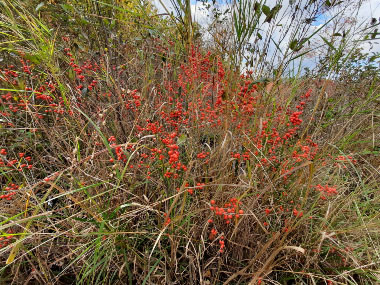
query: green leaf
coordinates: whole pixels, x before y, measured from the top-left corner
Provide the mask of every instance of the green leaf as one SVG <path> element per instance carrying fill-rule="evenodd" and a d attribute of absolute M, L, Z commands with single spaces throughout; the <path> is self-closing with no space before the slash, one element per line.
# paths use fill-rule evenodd
<path fill-rule="evenodd" d="M 328 41 L 325 37 L 321 36 L 320 36 L 325 43 L 332 49 L 336 51 L 336 49 L 331 42 Z"/>
<path fill-rule="evenodd" d="M 257 2 L 255 2 L 254 7 L 254 9 L 255 13 L 259 13 L 261 5 Z"/>
<path fill-rule="evenodd" d="M 279 12 L 282 7 L 282 5 L 278 4 L 271 10 L 271 13 L 274 18 L 278 12 Z"/>
<path fill-rule="evenodd" d="M 182 135 L 178 137 L 177 142 L 178 145 L 180 145 L 184 143 L 185 143 L 187 138 L 185 134 L 182 134 Z"/>
<path fill-rule="evenodd" d="M 371 62 L 375 61 L 376 59 L 380 57 L 379 55 L 374 55 L 370 57 L 368 61 Z"/>
<path fill-rule="evenodd" d="M 116 24 L 116 22 L 114 18 L 111 22 L 110 27 L 110 28 L 114 28 Z"/>
<path fill-rule="evenodd" d="M 104 18 L 102 19 L 104 24 L 107 26 L 109 26 L 109 22 L 108 19 Z"/>
<path fill-rule="evenodd" d="M 282 5 L 279 4 L 277 5 L 271 9 L 268 15 L 265 16 L 267 16 L 264 22 L 266 22 L 270 23 L 271 21 L 276 15 L 280 10 L 282 6 Z"/>
<path fill-rule="evenodd" d="M 69 12 L 73 11 L 73 6 L 66 4 L 62 4 L 60 5 L 64 11 L 68 13 Z"/>
<path fill-rule="evenodd" d="M 145 285 L 149 278 L 149 277 L 151 274 L 155 269 L 160 262 L 163 257 L 164 256 L 160 256 L 160 257 L 151 268 L 148 273 L 145 277 L 143 281 L 142 285 Z"/>
<path fill-rule="evenodd" d="M 378 29 L 375 29 L 371 36 L 371 39 L 375 39 L 376 37 L 376 35 L 380 34 L 378 33 Z"/>
<path fill-rule="evenodd" d="M 289 45 L 289 48 L 294 51 L 295 50 L 298 43 L 298 41 L 299 40 L 295 39 L 291 41 Z"/>
<path fill-rule="evenodd" d="M 267 16 L 270 14 L 271 10 L 267 5 L 263 5 L 262 8 L 262 12 Z"/>
<path fill-rule="evenodd" d="M 284 54 L 281 49 L 278 43 L 277 44 L 271 35 L 271 39 L 272 41 L 275 45 L 278 51 L 279 51 L 283 56 Z"/>
<path fill-rule="evenodd" d="M 41 61 L 42 60 L 38 54 L 33 55 L 29 54 L 26 54 L 25 57 L 26 58 L 35 64 L 39 64 Z"/>

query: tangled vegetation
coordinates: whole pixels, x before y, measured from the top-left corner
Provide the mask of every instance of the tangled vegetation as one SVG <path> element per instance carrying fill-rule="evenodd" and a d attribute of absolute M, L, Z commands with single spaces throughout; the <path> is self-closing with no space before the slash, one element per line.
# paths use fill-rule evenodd
<path fill-rule="evenodd" d="M 276 26 L 283 1 L 271 7 L 264 1 L 234 1 L 230 11 L 221 11 L 215 2 L 205 1 L 215 20 L 208 30 L 215 36 L 208 40 L 201 26 L 192 20 L 191 1 L 171 1 L 177 14 L 159 12 L 150 1 L 76 1 L 31 1 L 0 0 L 0 28 L 0 284 L 377 284 L 380 279 L 380 191 L 380 100 L 378 55 L 363 54 L 353 28 L 340 36 L 337 21 L 331 40 L 321 34 L 325 50 L 315 70 L 302 73 L 288 69 L 292 64 L 314 49 L 306 46 L 327 24 L 313 30 L 311 23 L 318 17 L 341 7 L 343 1 L 301 1 L 300 7 L 291 0 L 288 8 L 297 25 L 285 51 L 276 44 L 281 60 L 270 59 L 268 53 L 271 35 L 264 35 L 263 24 Z M 364 40 L 376 40 L 378 21 L 373 18 L 370 24 L 362 29 Z M 228 27 L 228 18 L 230 14 L 234 25 Z"/>

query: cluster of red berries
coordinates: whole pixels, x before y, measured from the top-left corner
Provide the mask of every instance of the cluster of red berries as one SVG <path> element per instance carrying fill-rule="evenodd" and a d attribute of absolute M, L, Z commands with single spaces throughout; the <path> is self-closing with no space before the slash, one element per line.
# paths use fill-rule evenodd
<path fill-rule="evenodd" d="M 12 195 L 13 196 L 17 193 L 15 192 L 11 192 L 7 194 L 0 195 L 0 199 L 12 200 L 10 199 L 12 199 Z"/>
<path fill-rule="evenodd" d="M 11 230 L 9 230 L 5 236 L 1 236 L 0 239 L 0 248 L 6 247 L 11 241 L 14 237 L 13 235 L 13 231 Z"/>
<path fill-rule="evenodd" d="M 207 157 L 209 154 L 210 156 L 210 152 L 199 152 L 201 153 L 197 154 L 197 158 L 203 159 Z"/>
<path fill-rule="evenodd" d="M 32 159 L 30 156 L 26 156 L 25 158 L 25 153 L 19 153 L 19 159 L 5 160 L 2 158 L 0 158 L 0 167 L 15 167 L 19 170 L 17 171 L 22 171 L 25 169 L 32 169 L 33 167 L 32 163 L 31 165 L 30 163 Z M 6 149 L 1 149 L 0 151 L 0 155 L 6 156 L 8 154 Z"/>
<path fill-rule="evenodd" d="M 225 244 L 224 237 L 225 236 L 221 235 L 219 241 L 220 249 L 219 247 L 219 252 L 222 253 L 224 252 Z M 212 228 L 209 235 L 209 240 L 212 241 L 215 239 L 218 232 L 215 228 Z M 208 223 L 212 224 L 213 222 L 212 220 L 208 220 Z"/>
<path fill-rule="evenodd" d="M 244 214 L 244 211 L 242 209 L 238 209 L 241 202 L 236 198 L 231 198 L 229 202 L 224 204 L 224 207 L 220 207 L 216 206 L 216 204 L 215 200 L 211 200 L 210 202 L 211 206 L 210 205 L 210 210 L 214 212 L 216 216 L 221 216 L 225 222 L 226 225 L 230 224 L 233 217 L 235 217 L 235 219 L 239 219 L 242 214 Z M 219 242 L 220 246 L 219 252 L 222 253 L 224 252 L 225 245 L 224 238 L 223 234 L 220 238 Z M 217 230 L 213 227 L 210 232 L 209 239 L 210 240 L 214 240 L 217 234 Z M 209 219 L 207 223 L 212 224 L 215 222 L 211 219 Z"/>
<path fill-rule="evenodd" d="M 128 90 L 128 94 L 132 99 L 127 100 L 127 101 L 125 104 L 126 109 L 129 110 L 127 109 L 137 110 L 141 105 L 141 97 L 138 93 L 138 90 L 136 89 L 134 90 Z"/>
<path fill-rule="evenodd" d="M 230 198 L 230 203 L 226 203 L 225 202 L 224 207 L 220 207 L 216 206 L 216 204 L 215 200 L 211 200 L 210 203 L 211 204 L 210 209 L 212 211 L 218 216 L 222 216 L 226 224 L 230 224 L 232 218 L 234 217 L 238 220 L 243 213 L 244 215 L 244 211 L 242 209 L 238 209 L 238 205 L 242 202 L 238 202 L 237 198 Z"/>
<path fill-rule="evenodd" d="M 350 156 L 344 156 L 340 155 L 342 156 L 337 156 L 335 159 L 336 161 L 341 162 L 345 162 L 349 161 L 353 163 L 354 164 L 358 163 L 357 162 L 357 160 L 355 160 L 352 156 L 348 155 Z"/>
<path fill-rule="evenodd" d="M 246 161 L 250 159 L 250 153 L 247 151 L 243 153 L 243 154 L 231 152 L 231 154 L 230 152 L 231 158 L 239 159 L 243 158 L 244 161 Z"/>
<path fill-rule="evenodd" d="M 338 193 L 336 188 L 334 187 L 330 187 L 327 185 L 323 186 L 319 184 L 312 186 L 316 189 L 315 190 L 320 192 L 324 194 L 326 194 L 321 196 L 321 199 L 326 200 L 326 196 L 330 196 L 337 195 Z"/>
<path fill-rule="evenodd" d="M 295 207 L 293 210 L 293 214 L 295 217 L 299 217 L 299 218 L 303 216 L 303 212 L 302 211 L 298 211 Z"/>
<path fill-rule="evenodd" d="M 164 225 L 165 227 L 169 225 L 171 221 L 171 218 L 167 215 L 169 214 L 165 213 L 163 215 L 165 219 Z"/>
<path fill-rule="evenodd" d="M 335 159 L 336 163 L 335 161 L 334 165 L 339 167 L 340 168 L 347 169 L 347 165 L 344 164 L 348 163 L 357 164 L 357 160 L 356 160 L 351 156 L 344 156 L 340 155 L 342 156 L 337 156 Z"/>

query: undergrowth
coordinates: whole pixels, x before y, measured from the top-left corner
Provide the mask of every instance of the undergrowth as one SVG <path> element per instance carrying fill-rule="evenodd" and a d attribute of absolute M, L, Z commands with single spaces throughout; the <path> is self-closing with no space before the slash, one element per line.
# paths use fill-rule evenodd
<path fill-rule="evenodd" d="M 1 254 L 1 284 L 344 284 L 376 284 L 379 280 L 380 241 L 379 236 L 379 85 L 376 76 L 354 88 L 347 85 L 347 81 L 303 78 L 283 79 L 268 83 L 254 79 L 252 70 L 240 71 L 227 58 L 203 48 L 200 42 L 181 39 L 167 19 L 153 21 L 152 8 L 115 6 L 103 8 L 109 20 L 85 24 L 89 35 L 100 37 L 90 45 L 79 46 L 75 33 L 82 33 L 80 25 L 50 30 L 42 17 L 35 16 L 23 7 L 2 0 L 1 26 L 8 41 L 2 47 L 0 112 Z M 109 40 L 96 32 L 101 29 L 121 33 Z M 85 6 L 60 6 L 68 13 L 76 13 Z M 123 25 L 127 25 L 126 33 L 136 33 L 123 45 Z M 95 1 L 92 7 L 96 14 L 102 2 Z"/>

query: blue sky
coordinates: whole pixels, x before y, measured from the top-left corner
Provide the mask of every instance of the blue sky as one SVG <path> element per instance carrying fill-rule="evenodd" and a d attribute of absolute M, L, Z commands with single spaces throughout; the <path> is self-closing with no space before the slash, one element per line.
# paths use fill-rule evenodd
<path fill-rule="evenodd" d="M 312 24 L 312 25 L 317 26 L 318 26 L 325 23 L 328 19 L 328 17 L 324 14 L 320 14 L 322 15 L 318 16 Z"/>

